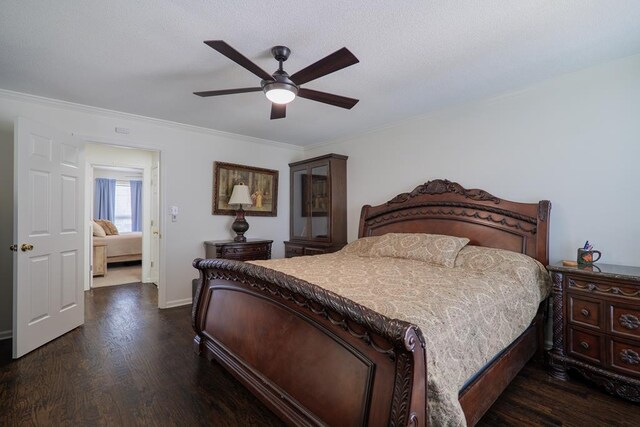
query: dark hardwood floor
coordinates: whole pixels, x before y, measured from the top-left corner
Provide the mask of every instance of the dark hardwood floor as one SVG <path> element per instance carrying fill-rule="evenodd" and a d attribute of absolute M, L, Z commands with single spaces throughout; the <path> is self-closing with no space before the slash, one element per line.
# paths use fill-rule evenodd
<path fill-rule="evenodd" d="M 157 309 L 157 291 L 153 284 L 134 284 L 95 289 L 86 293 L 86 324 L 16 361 L 11 361 L 11 340 L 0 341 L 0 426 L 82 426 L 86 425 L 125 426 L 147 425 L 156 426 L 281 426 L 281 422 L 224 370 L 193 353 L 189 306 L 163 310 Z M 625 426 L 640 425 L 640 407 L 611 397 L 579 381 L 563 382 L 549 378 L 539 365 L 531 362 L 519 375 L 481 421 L 480 426 L 562 425 L 567 426 Z"/>

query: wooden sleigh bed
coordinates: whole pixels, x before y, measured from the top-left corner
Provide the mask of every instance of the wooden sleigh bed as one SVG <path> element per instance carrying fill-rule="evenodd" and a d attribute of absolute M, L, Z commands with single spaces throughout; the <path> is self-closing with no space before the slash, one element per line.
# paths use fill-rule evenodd
<path fill-rule="evenodd" d="M 236 261 L 195 259 L 194 266 L 201 272 L 193 308 L 194 345 L 197 352 L 220 363 L 289 425 L 319 425 L 418 426 L 427 424 L 427 355 L 421 329 L 412 324 L 388 318 L 353 302 L 302 280 L 265 267 Z M 431 233 L 471 238 L 470 244 L 513 251 L 526 254 L 547 266 L 550 201 L 528 204 L 502 200 L 483 190 L 462 188 L 459 184 L 443 180 L 433 180 L 378 206 L 363 206 L 360 219 L 359 237 L 374 236 L 390 233 Z M 468 425 L 474 425 L 538 349 L 542 350 L 544 301 L 529 328 L 483 368 L 458 395 Z"/>

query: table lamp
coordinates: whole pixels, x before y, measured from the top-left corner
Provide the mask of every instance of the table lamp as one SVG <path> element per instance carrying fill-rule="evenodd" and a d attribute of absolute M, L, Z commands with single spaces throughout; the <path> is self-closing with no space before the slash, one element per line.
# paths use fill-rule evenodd
<path fill-rule="evenodd" d="M 250 228 L 245 218 L 245 212 L 242 205 L 252 206 L 252 202 L 248 186 L 241 183 L 240 184 L 234 185 L 231 196 L 228 202 L 228 206 L 236 205 L 238 206 L 236 213 L 236 217 L 232 225 L 232 228 L 236 235 L 234 239 L 235 242 L 245 242 L 246 238 L 243 234 Z"/>

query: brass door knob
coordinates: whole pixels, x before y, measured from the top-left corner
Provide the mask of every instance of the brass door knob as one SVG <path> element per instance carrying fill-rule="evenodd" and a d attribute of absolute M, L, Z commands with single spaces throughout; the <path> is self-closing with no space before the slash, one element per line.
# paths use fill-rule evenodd
<path fill-rule="evenodd" d="M 31 244 L 27 244 L 25 243 L 21 245 L 21 250 L 24 252 L 33 250 L 34 246 Z"/>
<path fill-rule="evenodd" d="M 16 252 L 18 248 L 17 244 L 12 244 L 9 249 L 10 249 L 10 251 Z"/>

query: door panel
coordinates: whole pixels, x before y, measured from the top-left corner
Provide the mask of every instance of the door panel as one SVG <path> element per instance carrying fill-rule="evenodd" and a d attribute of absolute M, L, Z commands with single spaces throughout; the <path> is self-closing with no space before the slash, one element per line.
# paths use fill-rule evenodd
<path fill-rule="evenodd" d="M 50 298 L 49 292 L 50 288 L 50 260 L 48 256 L 39 256 L 29 259 L 27 276 L 26 280 L 30 292 L 30 302 L 29 325 L 32 325 L 39 321 L 49 317 L 49 306 L 48 302 Z"/>
<path fill-rule="evenodd" d="M 61 211 L 62 233 L 78 233 L 78 209 L 77 202 L 79 191 L 77 178 L 75 177 L 62 175 L 61 180 L 61 196 L 62 200 Z"/>
<path fill-rule="evenodd" d="M 31 220 L 31 225 L 28 236 L 31 237 L 50 235 L 50 190 L 51 186 L 50 179 L 50 174 L 46 172 L 37 170 L 32 170 L 28 172 L 30 176 L 29 183 L 29 187 L 31 202 L 31 209 L 28 213 Z"/>
<path fill-rule="evenodd" d="M 69 134 L 19 117 L 14 124 L 14 243 L 18 245 L 18 251 L 14 253 L 14 288 L 13 357 L 17 358 L 82 324 L 84 320 L 84 305 L 82 279 L 84 254 L 83 249 L 84 224 L 82 220 L 83 196 L 82 187 L 84 158 L 80 143 Z"/>
<path fill-rule="evenodd" d="M 78 263 L 78 251 L 74 250 L 61 253 L 61 260 L 62 264 L 61 273 L 61 302 L 60 311 L 61 311 L 74 307 L 77 301 L 76 296 L 77 292 L 76 291 L 79 285 L 78 282 L 78 276 L 76 273 L 80 267 Z"/>

